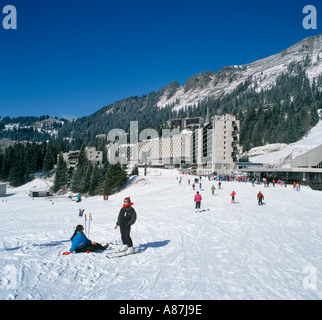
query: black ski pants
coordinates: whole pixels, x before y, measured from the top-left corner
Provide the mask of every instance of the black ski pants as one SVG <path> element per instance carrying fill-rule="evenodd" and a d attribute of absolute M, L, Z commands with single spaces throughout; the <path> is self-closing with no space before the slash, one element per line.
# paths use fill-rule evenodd
<path fill-rule="evenodd" d="M 128 222 L 125 222 L 120 224 L 120 229 L 122 241 L 123 245 L 128 245 L 128 247 L 133 247 L 133 243 L 131 237 L 130 238 L 131 225 L 128 224 Z"/>
<path fill-rule="evenodd" d="M 105 250 L 106 248 L 107 247 L 103 247 L 101 244 L 97 243 L 95 245 L 93 244 L 89 244 L 85 245 L 85 247 L 78 249 L 75 250 L 76 253 L 87 252 L 87 251 L 92 252 L 94 252 L 98 250 Z"/>

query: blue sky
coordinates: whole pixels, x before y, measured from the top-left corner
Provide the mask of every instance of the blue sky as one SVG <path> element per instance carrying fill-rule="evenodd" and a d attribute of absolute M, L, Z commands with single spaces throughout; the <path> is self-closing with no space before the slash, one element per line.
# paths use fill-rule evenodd
<path fill-rule="evenodd" d="M 217 71 L 228 65 L 246 64 L 279 52 L 309 36 L 321 34 L 322 18 L 322 6 L 320 1 L 312 0 L 283 1 L 269 0 L 256 1 L 164 0 L 125 0 L 119 1 L 97 0 L 57 0 L 53 1 L 35 0 L 0 0 L 1 13 L 4 6 L 9 4 L 16 6 L 18 30 L 5 30 L 0 23 L 0 116 L 8 116 L 12 117 L 29 115 L 38 116 L 46 114 L 59 117 L 80 117 L 90 115 L 110 103 L 131 96 L 139 96 L 161 88 L 174 81 L 183 84 L 187 78 L 202 71 Z M 318 30 L 305 30 L 301 24 L 305 16 L 302 12 L 304 5 L 315 5 L 317 12 Z M 6 16 L 2 13 L 1 20 Z"/>

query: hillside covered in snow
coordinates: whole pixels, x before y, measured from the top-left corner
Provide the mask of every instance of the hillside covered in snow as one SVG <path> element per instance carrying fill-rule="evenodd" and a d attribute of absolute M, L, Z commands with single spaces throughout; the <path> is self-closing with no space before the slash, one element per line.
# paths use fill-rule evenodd
<path fill-rule="evenodd" d="M 305 153 L 322 144 L 322 120 L 320 120 L 318 124 L 309 131 L 307 135 L 297 142 L 290 144 L 269 144 L 265 146 L 253 148 L 248 152 L 244 155 L 248 156 L 250 161 L 256 163 L 261 163 L 268 164 L 272 167 L 279 168 L 291 168 L 291 161 L 297 157 Z"/>
<path fill-rule="evenodd" d="M 163 94 L 158 101 L 158 106 L 161 108 L 167 105 L 174 105 L 176 110 L 180 110 L 186 106 L 196 104 L 201 101 L 210 96 L 213 98 L 220 97 L 230 93 L 251 78 L 251 87 L 255 88 L 256 92 L 269 89 L 276 84 L 276 79 L 284 73 L 295 74 L 297 72 L 290 67 L 307 60 L 308 62 L 305 69 L 306 74 L 311 83 L 322 74 L 322 35 L 315 37 L 310 37 L 305 39 L 277 54 L 246 65 L 229 66 L 224 68 L 218 72 L 203 72 L 188 79 L 185 84 L 181 86 L 177 83 L 173 83 L 166 87 Z"/>
<path fill-rule="evenodd" d="M 0 198 L 1 231 L 0 236 L 0 299 L 21 300 L 80 300 L 84 299 L 149 300 L 168 300 L 257 299 L 322 299 L 322 282 L 318 275 L 322 267 L 322 257 L 320 246 L 322 239 L 321 227 L 322 217 L 316 206 L 322 199 L 322 193 L 305 187 L 297 193 L 291 186 L 263 188 L 263 184 L 252 187 L 251 183 L 223 182 L 221 191 L 215 181 L 215 196 L 211 196 L 212 181 L 202 180 L 202 210 L 199 214 L 194 211 L 194 192 L 188 182 L 193 176 L 184 176 L 181 185 L 177 179 L 179 172 L 168 170 L 149 170 L 147 177 L 139 177 L 135 183 L 120 193 L 112 196 L 105 202 L 101 196 L 86 198 L 79 204 L 66 197 L 46 198 L 30 198 L 27 193 L 32 188 L 46 188 L 48 184 L 38 179 L 18 189 L 8 189 L 6 198 Z M 105 254 L 119 249 L 120 237 L 119 230 L 113 230 L 124 197 L 131 195 L 138 218 L 131 232 L 137 254 L 109 260 Z M 100 243 L 114 242 L 105 252 L 72 254 L 68 256 L 61 255 L 70 248 L 70 238 L 77 224 L 85 224 L 84 218 L 79 217 L 78 212 L 80 208 L 92 214 L 89 238 Z M 256 195 L 261 190 L 265 197 L 263 206 L 257 206 Z M 233 190 L 237 193 L 236 203 L 232 205 L 230 194 Z"/>

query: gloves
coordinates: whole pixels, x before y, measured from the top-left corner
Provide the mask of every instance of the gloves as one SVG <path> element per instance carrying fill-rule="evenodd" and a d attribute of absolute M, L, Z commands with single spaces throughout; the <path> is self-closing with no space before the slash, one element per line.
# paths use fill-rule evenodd
<path fill-rule="evenodd" d="M 73 252 L 68 251 L 70 252 L 63 252 L 63 255 L 69 255 Z"/>

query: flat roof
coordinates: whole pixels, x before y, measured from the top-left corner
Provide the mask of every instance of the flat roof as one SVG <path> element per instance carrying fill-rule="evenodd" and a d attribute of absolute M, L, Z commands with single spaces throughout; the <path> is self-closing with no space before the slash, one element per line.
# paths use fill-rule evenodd
<path fill-rule="evenodd" d="M 314 173 L 322 173 L 322 168 L 249 168 L 245 169 L 239 169 L 239 171 L 246 172 L 295 172 Z"/>

